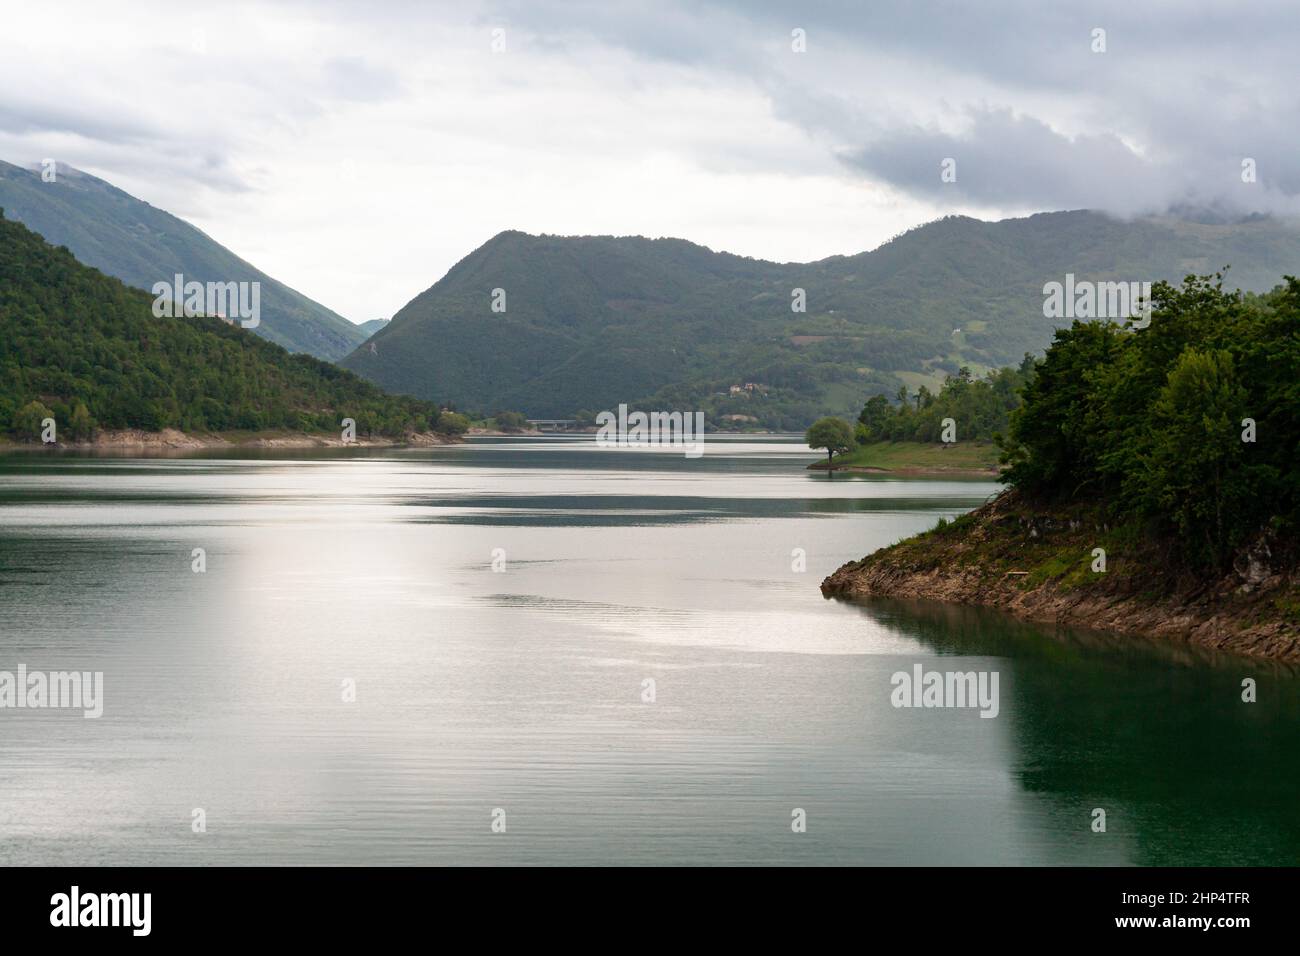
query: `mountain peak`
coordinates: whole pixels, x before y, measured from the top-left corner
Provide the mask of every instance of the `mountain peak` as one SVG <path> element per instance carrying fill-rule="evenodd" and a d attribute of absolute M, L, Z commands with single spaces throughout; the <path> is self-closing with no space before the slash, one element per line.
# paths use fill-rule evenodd
<path fill-rule="evenodd" d="M 536 236 L 512 229 L 496 234 L 399 311 L 369 344 L 341 362 L 387 388 L 488 413 L 505 407 L 540 417 L 570 417 L 577 411 L 617 408 L 618 404 L 748 415 L 769 429 L 801 428 L 819 414 L 855 415 L 865 396 L 927 385 L 933 392 L 963 365 L 977 372 L 1014 363 L 1049 344 L 1055 327 L 1043 314 L 1043 285 L 1072 273 L 1080 279 L 1180 280 L 1188 271 L 1211 272 L 1231 261 L 1233 282 L 1253 291 L 1270 290 L 1300 257 L 1300 235 L 1260 221 L 1207 230 L 1140 220 L 1126 222 L 1084 209 L 990 222 L 963 215 L 947 217 L 918 227 L 870 252 L 807 263 L 775 263 L 718 252 L 682 239 L 629 236 Z M 749 381 L 767 385 L 764 397 L 735 398 L 729 386 Z"/>

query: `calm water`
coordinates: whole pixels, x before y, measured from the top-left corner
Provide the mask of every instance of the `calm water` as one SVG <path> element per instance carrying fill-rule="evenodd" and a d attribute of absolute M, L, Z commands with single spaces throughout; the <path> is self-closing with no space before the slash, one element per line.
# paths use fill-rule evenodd
<path fill-rule="evenodd" d="M 444 449 L 228 458 L 117 459 L 23 454 L 0 458 L 0 669 L 104 671 L 105 713 L 96 721 L 67 710 L 0 710 L 0 863 L 434 863 L 1295 864 L 1300 858 L 1300 682 L 1292 670 L 1156 644 L 1026 626 L 996 614 L 926 604 L 853 606 L 822 599 L 817 583 L 839 564 L 975 506 L 996 490 L 992 483 L 896 481 L 806 473 L 812 454 L 791 440 L 711 440 L 704 458 L 592 447 L 588 438 L 477 442 Z M 928 669 L 998 671 L 1001 710 L 994 720 L 960 709 L 894 709 L 890 676 L 919 662 Z M 1257 679 L 1259 703 L 1240 702 L 1242 678 Z M 192 548 L 206 549 L 207 573 L 192 573 Z M 1091 832 L 1093 808 L 1106 809 L 1107 833 Z M 791 832 L 792 809 L 806 811 L 807 832 Z M 205 810 L 207 833 L 191 832 L 193 809 Z M 492 833 L 494 809 L 504 810 L 505 833 Z"/>

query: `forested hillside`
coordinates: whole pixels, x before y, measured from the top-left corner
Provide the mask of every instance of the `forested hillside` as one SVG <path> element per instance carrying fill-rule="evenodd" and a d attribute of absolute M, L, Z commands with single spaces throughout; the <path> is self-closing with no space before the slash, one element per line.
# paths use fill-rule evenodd
<path fill-rule="evenodd" d="M 0 203 L 10 219 L 22 222 L 54 245 L 66 245 L 80 261 L 139 288 L 150 289 L 159 281 L 171 282 L 175 273 L 200 282 L 259 282 L 261 286 L 261 319 L 255 333 L 290 350 L 336 361 L 361 343 L 367 334 L 349 321 L 255 268 L 193 226 L 85 172 L 59 165 L 54 182 L 44 182 L 39 172 L 0 162 Z"/>
<path fill-rule="evenodd" d="M 274 429 L 339 432 L 341 417 L 354 418 L 358 433 L 398 436 L 439 426 L 439 410 L 432 404 L 411 398 L 390 396 L 352 373 L 306 355 L 296 355 L 215 317 L 154 317 L 151 296 L 79 263 L 66 248 L 54 248 L 21 224 L 5 220 L 0 209 L 0 432 L 31 440 L 39 434 L 41 418 L 55 417 L 61 436 L 84 440 L 97 428 L 158 430 L 173 427 L 189 432 Z"/>
<path fill-rule="evenodd" d="M 1263 292 L 1300 261 L 1300 232 L 1267 217 L 1221 224 L 1168 220 L 1121 221 L 1091 212 L 1063 212 L 995 222 L 952 216 L 913 230 L 871 252 L 801 264 L 780 264 L 720 253 L 683 240 L 630 237 L 564 237 L 501 233 L 456 265 L 439 282 L 414 299 L 343 364 L 391 390 L 451 400 L 472 411 L 514 407 L 534 416 L 558 417 L 613 408 L 620 402 L 651 409 L 705 410 L 709 424 L 801 429 L 821 414 L 855 417 L 867 395 L 939 390 L 946 376 L 968 366 L 976 378 L 1048 346 L 1057 322 L 1044 317 L 1043 285 L 1072 275 L 1094 281 L 1174 281 L 1234 263 L 1227 284 Z M 800 289 L 806 311 L 794 311 Z"/>

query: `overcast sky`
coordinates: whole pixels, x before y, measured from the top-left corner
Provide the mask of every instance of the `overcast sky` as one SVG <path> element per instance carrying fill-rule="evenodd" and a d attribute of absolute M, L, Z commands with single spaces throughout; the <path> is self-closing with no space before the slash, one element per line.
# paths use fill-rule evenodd
<path fill-rule="evenodd" d="M 390 316 L 470 251 L 504 228 L 538 233 L 678 236 L 731 252 L 784 261 L 860 252 L 941 214 L 963 213 L 992 219 L 1044 210 L 1090 207 L 1131 215 L 1191 206 L 1295 215 L 1300 209 L 1300 4 L 1005 0 L 875 3 L 706 3 L 699 0 L 301 3 L 0 2 L 0 159 L 27 165 L 48 157 L 85 169 L 191 222 L 262 269 L 355 321 Z M 956 160 L 956 182 L 941 181 L 943 159 Z M 1256 163 L 1257 182 L 1241 182 L 1245 158 Z M 793 50 L 795 29 L 805 31 L 806 53 Z M 1094 52 L 1097 28 L 1105 30 L 1105 52 Z M 504 51 L 493 52 L 494 30 L 503 30 Z"/>

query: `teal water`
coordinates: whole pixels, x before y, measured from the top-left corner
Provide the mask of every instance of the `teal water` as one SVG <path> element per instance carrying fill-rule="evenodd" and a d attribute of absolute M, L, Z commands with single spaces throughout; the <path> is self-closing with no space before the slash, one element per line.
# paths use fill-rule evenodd
<path fill-rule="evenodd" d="M 1292 669 L 1139 640 L 1029 626 L 994 613 L 929 604 L 850 605 L 821 598 L 819 580 L 842 563 L 982 503 L 997 487 L 987 482 L 886 480 L 805 472 L 814 455 L 793 439 L 710 439 L 704 457 L 593 447 L 589 439 L 479 440 L 450 448 L 139 459 L 22 453 L 0 458 L 0 669 L 103 671 L 104 716 L 88 721 L 79 711 L 0 709 L 0 864 L 490 863 L 1293 864 L 1300 860 L 1300 682 Z M 892 674 L 913 668 L 998 673 L 999 715 L 983 720 L 974 709 L 892 707 Z M 1258 681 L 1258 703 L 1240 701 L 1244 677 Z M 192 572 L 192 549 L 206 549 L 206 573 Z M 1106 833 L 1092 832 L 1094 809 L 1106 810 Z M 195 809 L 204 810 L 207 832 L 192 832 Z M 806 816 L 806 832 L 792 832 L 794 810 Z"/>

